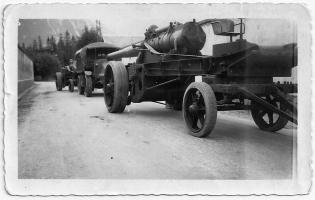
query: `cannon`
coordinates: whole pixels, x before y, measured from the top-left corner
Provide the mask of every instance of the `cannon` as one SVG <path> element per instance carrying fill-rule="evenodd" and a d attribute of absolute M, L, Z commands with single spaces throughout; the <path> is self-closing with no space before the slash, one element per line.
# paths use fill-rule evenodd
<path fill-rule="evenodd" d="M 108 43 L 102 42 L 94 42 L 96 43 L 91 43 L 78 50 L 74 55 L 75 65 L 77 75 L 78 83 L 78 91 L 80 95 L 84 95 L 89 98 L 92 94 L 92 93 L 95 88 L 103 88 L 104 72 L 104 68 L 103 63 L 107 63 L 107 57 L 106 59 L 107 54 L 118 50 L 119 48 L 114 45 Z"/>
<path fill-rule="evenodd" d="M 55 79 L 56 87 L 57 91 L 61 91 L 64 87 L 68 86 L 70 92 L 72 92 L 74 91 L 74 87 L 77 86 L 77 74 L 73 65 L 73 62 L 70 58 L 69 65 L 62 67 L 60 72 L 56 72 Z"/>
<path fill-rule="evenodd" d="M 182 110 L 183 118 L 191 135 L 198 137 L 207 137 L 215 127 L 218 111 L 239 110 L 249 110 L 256 125 L 261 129 L 267 131 L 277 131 L 281 129 L 290 121 L 297 124 L 297 109 L 295 104 L 288 100 L 288 96 L 273 83 L 273 77 L 290 77 L 292 68 L 297 65 L 297 44 L 293 43 L 281 46 L 264 47 L 250 42 L 243 38 L 245 33 L 245 26 L 243 19 L 239 19 L 238 23 L 230 19 L 208 19 L 198 22 L 194 20 L 183 24 L 177 22 L 171 23 L 166 27 L 162 28 L 152 25 L 145 31 L 145 39 L 120 49 L 107 55 L 108 61 L 105 65 L 104 81 L 104 98 L 107 109 L 110 113 L 122 113 L 126 105 L 148 101 L 159 103 L 166 102 L 177 110 Z M 206 35 L 202 27 L 206 25 L 212 26 L 214 37 L 228 37 L 229 42 L 212 45 L 212 55 L 202 55 L 200 51 L 206 43 Z M 134 63 L 123 64 L 120 60 L 125 57 L 138 57 Z M 239 31 L 235 31 L 237 26 Z"/>

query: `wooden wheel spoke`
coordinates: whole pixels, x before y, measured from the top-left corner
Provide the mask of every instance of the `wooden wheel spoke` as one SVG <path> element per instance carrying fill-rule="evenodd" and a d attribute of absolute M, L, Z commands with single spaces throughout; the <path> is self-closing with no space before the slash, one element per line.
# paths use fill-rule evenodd
<path fill-rule="evenodd" d="M 273 116 L 273 112 L 269 111 L 271 112 L 268 112 L 269 125 L 270 124 L 271 126 L 274 122 Z"/>
<path fill-rule="evenodd" d="M 197 124 L 198 122 L 198 117 L 196 115 L 192 114 L 191 116 L 192 120 L 192 127 L 194 128 L 198 128 Z"/>
<path fill-rule="evenodd" d="M 200 111 L 198 114 L 198 118 L 202 126 L 203 126 L 205 120 L 204 113 L 203 115 Z"/>
<path fill-rule="evenodd" d="M 277 105 L 278 100 L 275 98 L 269 102 L 273 105 Z"/>
<path fill-rule="evenodd" d="M 265 110 L 259 110 L 258 115 L 259 117 L 263 118 L 263 116 L 268 112 Z"/>

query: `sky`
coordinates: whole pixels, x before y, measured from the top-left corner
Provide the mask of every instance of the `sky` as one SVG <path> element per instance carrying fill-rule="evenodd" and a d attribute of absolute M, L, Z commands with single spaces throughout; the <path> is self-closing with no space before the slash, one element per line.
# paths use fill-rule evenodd
<path fill-rule="evenodd" d="M 153 24 L 162 27 L 167 26 L 170 21 L 178 21 L 183 23 L 195 19 L 198 21 L 210 18 L 228 18 L 245 15 L 252 16 L 259 16 L 254 19 L 250 19 L 246 21 L 246 31 L 245 38 L 252 42 L 258 42 L 264 45 L 279 45 L 296 41 L 296 37 L 294 24 L 285 18 L 290 18 L 290 9 L 281 8 L 286 11 L 284 20 L 278 20 L 274 18 L 282 15 L 280 13 L 272 17 L 273 10 L 278 11 L 275 6 L 267 8 L 251 5 L 229 4 L 227 7 L 222 4 L 99 4 L 95 5 L 91 4 L 79 4 L 75 5 L 67 4 L 52 4 L 50 5 L 19 5 L 17 12 L 23 18 L 35 18 L 54 19 L 88 19 L 93 20 L 100 19 L 102 26 L 102 31 L 104 36 L 143 36 L 146 28 Z M 271 19 L 259 19 L 263 17 Z M 269 17 L 266 13 L 269 13 Z"/>
<path fill-rule="evenodd" d="M 103 34 L 106 35 L 136 36 L 140 36 L 144 35 L 145 29 L 151 25 L 154 24 L 160 27 L 164 27 L 168 25 L 170 21 L 176 21 L 183 22 L 192 21 L 194 18 L 198 21 L 209 17 L 210 10 L 208 5 L 204 5 L 196 4 L 197 5 L 187 4 L 182 5 L 174 4 L 169 4 L 165 5 L 155 4 L 152 5 L 142 4 L 133 5 L 129 4 L 122 5 L 107 5 L 104 10 L 104 17 L 100 18 L 102 25 L 104 28 Z"/>
<path fill-rule="evenodd" d="M 195 19 L 198 21 L 209 18 L 213 18 L 213 14 L 214 6 L 205 4 L 184 4 L 180 5 L 176 4 L 155 4 L 151 5 L 143 4 L 132 5 L 130 4 L 118 5 L 109 4 L 103 7 L 101 21 L 103 29 L 103 35 L 108 36 L 143 36 L 146 28 L 153 24 L 157 25 L 159 27 L 165 27 L 172 21 L 187 22 Z M 296 41 L 295 24 L 291 21 L 284 19 L 248 19 L 245 21 L 246 25 L 246 37 L 253 42 L 258 42 L 266 45 L 291 43 Z"/>

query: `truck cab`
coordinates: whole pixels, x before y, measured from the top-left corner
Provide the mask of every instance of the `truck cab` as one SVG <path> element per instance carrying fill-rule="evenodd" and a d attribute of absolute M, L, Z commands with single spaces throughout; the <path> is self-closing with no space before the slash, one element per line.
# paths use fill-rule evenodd
<path fill-rule="evenodd" d="M 117 50 L 120 48 L 111 44 L 103 42 L 97 42 L 95 43 L 91 43 L 85 46 L 76 52 L 74 57 L 75 61 L 74 61 L 77 73 L 78 73 L 78 88 L 79 94 L 83 94 L 88 97 L 91 96 L 92 92 L 95 88 L 102 88 L 103 86 L 104 68 L 104 64 L 107 63 L 106 55 Z"/>

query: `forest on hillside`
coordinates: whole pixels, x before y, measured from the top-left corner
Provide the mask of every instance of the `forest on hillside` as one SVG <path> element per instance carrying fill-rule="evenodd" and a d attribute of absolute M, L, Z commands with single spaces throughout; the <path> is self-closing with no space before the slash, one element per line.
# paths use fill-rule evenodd
<path fill-rule="evenodd" d="M 73 58 L 75 52 L 84 46 L 90 43 L 103 41 L 100 25 L 97 23 L 95 27 L 88 28 L 86 25 L 78 37 L 71 35 L 67 29 L 64 33 L 59 33 L 59 37 L 57 39 L 52 35 L 44 39 L 40 35 L 35 39 L 33 40 L 32 44 L 26 45 L 24 43 L 18 44 L 20 48 L 24 53 L 28 55 L 33 62 L 34 66 L 34 76 L 36 80 L 49 80 L 53 79 L 56 72 L 60 70 L 61 66 L 69 65 L 69 60 Z"/>

